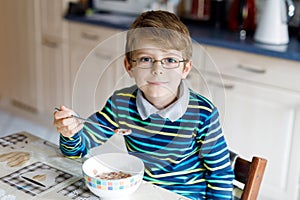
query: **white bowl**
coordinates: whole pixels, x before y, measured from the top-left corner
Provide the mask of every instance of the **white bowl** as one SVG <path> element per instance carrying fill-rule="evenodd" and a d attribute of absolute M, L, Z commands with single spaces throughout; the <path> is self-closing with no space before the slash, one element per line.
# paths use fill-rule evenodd
<path fill-rule="evenodd" d="M 141 183 L 143 178 L 144 172 L 144 163 L 138 158 L 134 156 L 124 153 L 106 153 L 104 154 L 97 155 L 88 159 L 83 163 L 82 167 L 84 179 L 87 186 L 91 192 L 98 196 L 102 199 L 113 199 L 124 198 L 128 196 L 137 190 Z M 108 180 L 101 179 L 95 176 L 104 173 L 115 172 L 119 172 L 119 171 L 130 174 L 131 176 L 127 178 Z"/>

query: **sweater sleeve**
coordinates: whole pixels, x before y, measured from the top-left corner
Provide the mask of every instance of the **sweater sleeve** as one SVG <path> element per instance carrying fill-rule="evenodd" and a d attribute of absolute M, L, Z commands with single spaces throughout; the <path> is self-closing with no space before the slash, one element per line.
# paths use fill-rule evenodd
<path fill-rule="evenodd" d="M 60 135 L 60 147 L 61 151 L 66 157 L 73 158 L 82 158 L 88 153 L 91 148 L 101 145 L 107 141 L 113 134 L 113 132 L 107 128 L 103 127 L 93 124 L 88 123 L 84 123 L 84 128 L 70 138 Z M 116 122 L 116 116 L 114 106 L 110 98 L 104 107 L 101 111 L 95 113 L 88 118 L 88 120 L 95 122 L 108 127 L 113 130 L 118 128 L 118 124 Z"/>
<path fill-rule="evenodd" d="M 234 174 L 230 164 L 229 151 L 220 125 L 219 118 L 218 109 L 214 108 L 210 116 L 208 116 L 204 124 L 203 131 L 205 133 L 205 137 L 202 144 L 199 156 L 204 161 L 204 165 L 206 169 L 205 177 L 207 184 L 206 199 L 211 199 L 215 200 L 220 199 L 224 200 L 227 199 L 232 199 L 232 190 L 233 186 L 232 183 L 234 178 Z"/>

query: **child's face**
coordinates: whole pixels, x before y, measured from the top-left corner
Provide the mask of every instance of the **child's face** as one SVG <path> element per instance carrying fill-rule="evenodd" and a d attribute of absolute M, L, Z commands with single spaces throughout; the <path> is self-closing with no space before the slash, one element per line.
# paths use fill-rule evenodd
<path fill-rule="evenodd" d="M 156 60 L 150 68 L 143 68 L 136 62 L 129 62 L 126 58 L 124 62 L 126 70 L 132 78 L 134 78 L 136 83 L 138 87 L 143 93 L 146 98 L 151 102 L 159 99 L 165 101 L 166 104 L 170 103 L 176 98 L 181 80 L 186 78 L 191 69 L 192 65 L 191 61 L 183 62 L 179 62 L 177 68 L 168 69 L 164 68 L 159 60 L 166 58 L 170 59 L 170 61 L 174 60 L 181 61 L 186 59 L 182 57 L 182 52 L 175 50 L 165 50 L 161 49 L 155 45 L 150 42 L 141 41 L 137 46 L 135 51 L 133 54 L 132 60 L 141 60 L 147 62 L 152 59 Z"/>

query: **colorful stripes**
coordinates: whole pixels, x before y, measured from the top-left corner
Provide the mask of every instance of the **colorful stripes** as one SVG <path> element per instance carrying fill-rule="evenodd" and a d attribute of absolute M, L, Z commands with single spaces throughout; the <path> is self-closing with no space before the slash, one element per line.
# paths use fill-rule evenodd
<path fill-rule="evenodd" d="M 230 164 L 227 146 L 220 126 L 218 112 L 211 102 L 202 96 L 190 91 L 190 100 L 186 113 L 181 118 L 174 122 L 154 114 L 145 120 L 141 119 L 138 113 L 136 105 L 136 86 L 116 92 L 107 102 L 102 111 L 96 113 L 90 117 L 90 120 L 96 121 L 108 126 L 113 129 L 119 128 L 132 129 L 132 135 L 125 136 L 126 146 L 130 154 L 140 157 L 144 162 L 146 168 L 144 178 L 147 181 L 193 199 L 231 199 L 232 183 L 234 176 Z M 61 135 L 61 149 L 64 154 L 69 157 L 77 157 L 84 156 L 90 148 L 103 144 L 113 133 L 100 127 L 96 127 L 89 124 L 85 124 L 84 129 L 71 138 L 65 138 Z"/>

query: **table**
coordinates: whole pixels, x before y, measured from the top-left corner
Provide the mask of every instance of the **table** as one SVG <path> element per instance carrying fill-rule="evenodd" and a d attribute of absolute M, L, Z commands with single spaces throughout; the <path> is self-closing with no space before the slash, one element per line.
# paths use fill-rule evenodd
<path fill-rule="evenodd" d="M 26 132 L 20 132 L 0 138 L 0 200 L 29 199 L 53 199 L 68 200 L 72 199 L 81 200 L 88 200 L 101 199 L 94 195 L 88 190 L 83 181 L 81 167 L 83 159 L 73 160 L 64 157 L 56 145 L 42 139 Z M 143 182 L 137 191 L 128 198 L 131 200 L 148 200 L 152 199 L 159 200 L 188 200 L 186 198 L 174 193 L 144 181 Z M 20 158 L 15 163 L 11 162 L 7 159 L 13 152 L 16 156 L 20 154 Z M 26 158 L 28 156 L 23 162 L 22 164 L 22 158 Z"/>

